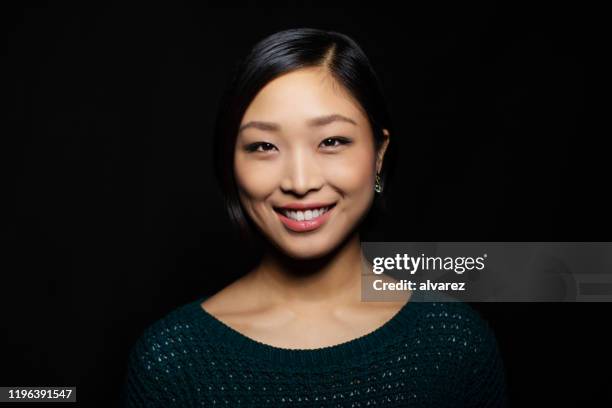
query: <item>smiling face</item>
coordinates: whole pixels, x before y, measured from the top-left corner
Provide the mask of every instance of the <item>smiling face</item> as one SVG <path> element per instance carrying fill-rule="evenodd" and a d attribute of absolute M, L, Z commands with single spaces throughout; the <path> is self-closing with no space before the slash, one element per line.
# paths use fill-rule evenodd
<path fill-rule="evenodd" d="M 268 239 L 276 246 L 293 258 L 311 258 L 325 255 L 343 241 L 355 228 L 370 208 L 374 195 L 375 174 L 380 168 L 387 143 L 376 153 L 371 126 L 358 102 L 322 68 L 305 68 L 285 74 L 268 83 L 256 96 L 247 109 L 242 119 L 234 154 L 234 168 L 240 201 L 249 216 Z M 321 205 L 334 204 L 332 209 L 320 216 L 317 212 L 293 212 L 281 214 L 277 209 L 292 204 L 313 204 Z"/>

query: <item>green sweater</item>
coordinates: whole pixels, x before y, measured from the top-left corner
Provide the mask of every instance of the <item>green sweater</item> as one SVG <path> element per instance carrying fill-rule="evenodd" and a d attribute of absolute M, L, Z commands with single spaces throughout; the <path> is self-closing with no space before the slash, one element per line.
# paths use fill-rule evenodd
<path fill-rule="evenodd" d="M 347 342 L 317 349 L 288 349 L 271 346 L 252 339 L 231 328 L 201 308 L 202 298 L 180 306 L 146 328 L 130 350 L 122 395 L 122 407 L 406 407 L 501 407 L 507 404 L 506 379 L 495 336 L 484 319 L 466 303 L 437 301 L 414 291 L 412 299 L 390 320 L 374 331 Z"/>

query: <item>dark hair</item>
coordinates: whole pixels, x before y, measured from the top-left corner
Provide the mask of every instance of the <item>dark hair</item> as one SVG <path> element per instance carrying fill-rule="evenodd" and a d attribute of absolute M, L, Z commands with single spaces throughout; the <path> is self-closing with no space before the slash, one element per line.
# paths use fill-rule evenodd
<path fill-rule="evenodd" d="M 253 239 L 261 239 L 260 233 L 245 214 L 239 199 L 234 173 L 234 149 L 241 120 L 250 103 L 264 86 L 275 78 L 294 70 L 310 67 L 325 67 L 334 79 L 343 86 L 359 102 L 366 113 L 373 131 L 376 152 L 384 141 L 382 130 L 387 129 L 390 133 L 391 138 L 387 148 L 380 174 L 383 193 L 376 193 L 372 207 L 360 224 L 360 232 L 369 227 L 380 212 L 386 211 L 383 194 L 388 193 L 386 186 L 394 156 L 393 142 L 394 132 L 380 83 L 369 60 L 358 44 L 348 36 L 337 32 L 310 28 L 296 28 L 275 33 L 258 42 L 250 51 L 246 57 L 235 66 L 232 81 L 221 99 L 215 123 L 213 152 L 214 156 L 215 175 L 231 221 L 247 244 L 253 244 Z"/>

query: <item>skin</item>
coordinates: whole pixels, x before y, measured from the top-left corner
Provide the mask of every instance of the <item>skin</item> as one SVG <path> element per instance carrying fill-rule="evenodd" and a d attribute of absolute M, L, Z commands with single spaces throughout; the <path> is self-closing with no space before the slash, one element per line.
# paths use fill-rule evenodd
<path fill-rule="evenodd" d="M 274 122 L 280 128 L 274 131 L 251 127 L 240 132 L 235 146 L 234 169 L 241 202 L 247 214 L 268 239 L 262 262 L 255 268 L 202 303 L 202 308 L 233 329 L 254 340 L 281 348 L 306 349 L 325 347 L 349 341 L 375 330 L 395 315 L 410 298 L 409 291 L 399 301 L 367 302 L 361 301 L 361 275 L 372 268 L 362 254 L 359 235 L 356 229 L 372 204 L 376 171 L 380 171 L 389 141 L 389 132 L 385 129 L 385 142 L 379 151 L 375 151 L 373 134 L 368 118 L 358 102 L 322 67 L 297 70 L 278 77 L 261 89 L 244 114 L 240 127 L 252 121 Z M 337 202 L 326 224 L 314 231 L 294 233 L 283 225 L 273 208 L 291 202 Z M 310 118 L 340 113 L 356 122 L 335 121 L 319 127 L 310 127 L 306 124 Z M 339 135 L 351 141 L 347 144 L 328 139 Z M 248 152 L 248 147 L 261 142 L 270 143 Z M 396 281 L 388 275 L 380 275 L 384 282 Z"/>

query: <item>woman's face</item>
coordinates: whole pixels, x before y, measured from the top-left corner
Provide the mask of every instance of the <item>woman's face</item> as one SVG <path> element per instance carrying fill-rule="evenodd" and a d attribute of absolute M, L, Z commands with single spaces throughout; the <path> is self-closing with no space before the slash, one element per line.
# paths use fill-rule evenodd
<path fill-rule="evenodd" d="M 375 152 L 373 134 L 368 120 L 355 100 L 322 68 L 307 68 L 291 72 L 271 81 L 257 94 L 243 116 L 235 148 L 234 167 L 240 200 L 245 210 L 262 232 L 273 244 L 294 258 L 310 258 L 324 255 L 336 247 L 358 224 L 370 208 L 374 195 L 375 173 L 381 169 L 386 142 L 379 152 Z M 292 211 L 286 214 L 282 209 L 292 205 L 314 206 L 317 211 Z M 320 207 L 327 207 L 321 216 Z"/>

